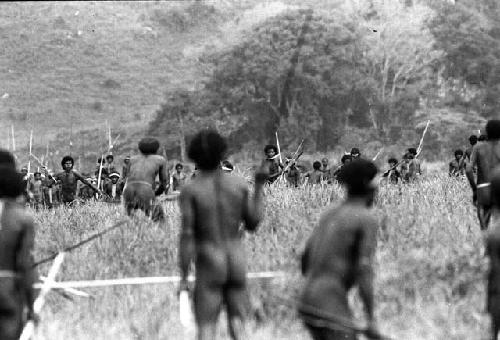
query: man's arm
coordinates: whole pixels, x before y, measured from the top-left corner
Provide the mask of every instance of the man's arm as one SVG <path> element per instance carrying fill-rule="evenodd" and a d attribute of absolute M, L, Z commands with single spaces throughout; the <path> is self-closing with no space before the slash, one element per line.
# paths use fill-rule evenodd
<path fill-rule="evenodd" d="M 181 289 L 187 288 L 187 278 L 189 271 L 189 266 L 194 259 L 195 253 L 194 234 L 195 212 L 193 198 L 191 194 L 188 190 L 182 190 L 179 198 L 179 202 L 181 213 L 181 229 L 179 245 L 179 264 L 181 275 Z"/>
<path fill-rule="evenodd" d="M 375 254 L 377 239 L 376 241 L 378 225 L 376 219 L 371 217 L 364 220 L 360 228 L 357 233 L 357 243 L 358 259 L 356 271 L 358 280 L 360 296 L 364 304 L 368 320 L 370 323 L 374 322 L 374 294 L 373 281 L 374 277 L 373 266 L 373 262 Z"/>
<path fill-rule="evenodd" d="M 164 191 L 166 195 L 167 194 L 169 187 L 169 174 L 166 161 L 163 157 L 161 164 L 159 168 L 159 180 L 160 184 L 158 188 L 155 191 L 155 195 L 161 195 Z"/>
<path fill-rule="evenodd" d="M 91 183 L 88 182 L 82 175 L 75 171 L 73 171 L 74 174 L 77 179 L 77 180 L 81 181 L 81 182 L 89 187 L 91 187 L 95 192 L 99 192 L 100 190 L 95 186 Z"/>
<path fill-rule="evenodd" d="M 21 286 L 28 306 L 28 317 L 32 320 L 35 316 L 33 310 L 33 305 L 36 298 L 36 294 L 33 285 L 37 279 L 37 274 L 36 270 L 33 266 L 34 234 L 34 224 L 32 219 L 27 218 L 23 225 L 23 231 L 21 235 L 21 241 L 18 250 L 16 268 L 20 275 Z"/>
<path fill-rule="evenodd" d="M 245 186 L 244 191 L 244 202 L 245 206 L 244 209 L 243 218 L 245 225 L 245 229 L 251 231 L 255 231 L 258 225 L 263 217 L 263 209 L 264 211 L 263 202 L 262 191 L 264 184 L 268 179 L 268 174 L 264 171 L 258 171 L 255 176 L 254 197 L 250 199 L 248 190 Z"/>

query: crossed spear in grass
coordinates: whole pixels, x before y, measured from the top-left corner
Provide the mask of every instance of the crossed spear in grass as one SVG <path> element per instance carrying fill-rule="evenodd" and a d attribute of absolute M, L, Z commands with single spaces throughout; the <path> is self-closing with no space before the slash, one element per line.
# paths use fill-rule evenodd
<path fill-rule="evenodd" d="M 295 152 L 290 160 L 288 160 L 288 164 L 286 165 L 281 173 L 277 182 L 282 180 L 287 172 L 293 164 L 295 164 L 300 157 L 303 153 L 303 147 L 304 139 L 302 139 L 302 140 Z M 278 139 L 277 134 L 276 134 L 278 145 L 279 147 L 279 143 Z M 281 150 L 278 150 L 279 155 Z"/>

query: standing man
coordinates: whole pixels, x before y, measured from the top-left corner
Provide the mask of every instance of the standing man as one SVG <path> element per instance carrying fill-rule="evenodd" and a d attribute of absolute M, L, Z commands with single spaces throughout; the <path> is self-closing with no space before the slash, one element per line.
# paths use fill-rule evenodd
<path fill-rule="evenodd" d="M 128 177 L 123 192 L 123 198 L 127 214 L 130 216 L 134 210 L 142 210 L 148 216 L 152 215 L 152 219 L 156 221 L 162 220 L 164 217 L 163 209 L 156 201 L 156 197 L 164 192 L 167 193 L 168 187 L 168 179 L 167 160 L 162 156 L 157 154 L 160 145 L 157 139 L 149 137 L 144 137 L 138 144 L 138 148 L 141 154 L 131 157 L 127 170 Z M 159 179 L 159 184 L 157 188 L 155 180 L 158 175 Z"/>
<path fill-rule="evenodd" d="M 500 224 L 498 220 L 493 222 L 492 228 L 488 232 L 486 240 L 486 254 L 490 259 L 489 263 L 490 263 L 488 275 L 487 288 L 487 310 L 491 318 L 492 340 L 497 340 L 497 337 L 500 330 Z M 493 173 L 491 181 L 492 209 L 497 216 L 500 212 L 500 172 L 497 168 Z"/>
<path fill-rule="evenodd" d="M 271 184 L 277 179 L 278 179 L 282 172 L 283 166 L 279 161 L 279 156 L 277 147 L 273 145 L 266 145 L 264 150 L 266 157 L 263 161 L 261 165 L 265 172 L 269 173 L 268 183 Z"/>
<path fill-rule="evenodd" d="M 91 188 L 97 193 L 101 193 L 101 191 L 95 186 L 90 183 L 79 173 L 73 169 L 74 163 L 74 159 L 70 156 L 64 156 L 61 162 L 61 164 L 63 171 L 55 175 L 54 178 L 56 182 L 60 183 L 61 189 L 61 202 L 65 204 L 69 204 L 73 203 L 76 197 L 77 187 L 77 182 L 79 181 Z"/>
<path fill-rule="evenodd" d="M 323 158 L 321 161 L 322 167 L 321 165 L 321 170 L 323 174 L 322 179 L 322 181 L 326 181 L 330 184 L 333 176 L 331 168 L 327 165 L 329 165 L 329 161 L 327 158 Z"/>
<path fill-rule="evenodd" d="M 122 168 L 122 181 L 126 181 L 126 180 L 128 176 L 128 168 L 130 161 L 130 157 L 131 156 L 127 155 L 124 160 L 123 162 L 124 164 Z"/>
<path fill-rule="evenodd" d="M 376 187 L 373 181 L 378 170 L 372 162 L 361 159 L 343 166 L 340 175 L 341 182 L 347 187 L 347 198 L 340 206 L 328 208 L 321 216 L 318 227 L 314 230 L 306 245 L 302 260 L 302 271 L 306 281 L 299 302 L 299 313 L 314 340 L 353 340 L 357 338 L 353 328 L 352 314 L 348 304 L 348 293 L 356 284 L 359 288 L 359 293 L 364 304 L 369 326 L 366 335 L 374 339 L 378 334 L 374 316 L 373 262 L 376 249 L 378 221 L 370 210 L 375 197 Z"/>
<path fill-rule="evenodd" d="M 463 162 L 464 154 L 462 150 L 461 149 L 457 149 L 454 153 L 454 158 L 449 164 L 449 176 L 452 177 L 459 177 L 464 175 L 465 167 L 465 163 Z"/>
<path fill-rule="evenodd" d="M 317 161 L 316 160 L 313 164 L 313 171 L 310 172 L 305 175 L 306 178 L 308 178 L 307 183 L 308 185 L 321 184 L 321 182 L 323 177 L 323 173 L 321 170 L 321 162 Z"/>
<path fill-rule="evenodd" d="M 389 166 L 389 170 L 386 171 L 383 175 L 383 177 L 387 179 L 391 184 L 398 184 L 401 179 L 401 173 L 397 170 L 398 160 L 395 158 L 390 158 L 388 161 Z"/>
<path fill-rule="evenodd" d="M 183 170 L 183 166 L 180 162 L 175 165 L 175 171 L 173 175 L 172 176 L 172 190 L 175 191 L 180 191 L 180 189 L 184 186 L 187 179 L 187 175 L 186 174 Z"/>
<path fill-rule="evenodd" d="M 35 297 L 35 291 L 32 286 L 37 280 L 36 272 L 33 267 L 33 260 L 32 256 L 34 245 L 34 225 L 33 220 L 16 201 L 16 198 L 23 194 L 22 175 L 18 173 L 12 165 L 0 164 L 0 207 L 0 331 L 0 340 L 19 340 L 23 327 L 23 314 L 25 307 L 28 311 L 28 321 L 36 318 L 33 308 Z"/>
<path fill-rule="evenodd" d="M 355 160 L 361 158 L 361 154 L 359 148 L 355 147 L 353 148 L 352 148 L 350 153 L 352 161 L 353 160 Z"/>
<path fill-rule="evenodd" d="M 194 304 L 195 316 L 198 329 L 198 340 L 211 340 L 216 338 L 216 324 L 222 307 L 226 308 L 231 339 L 243 339 L 242 328 L 245 315 L 245 305 L 248 300 L 246 289 L 246 260 L 240 227 L 242 221 L 246 230 L 255 231 L 262 218 L 263 211 L 262 192 L 263 186 L 267 178 L 267 174 L 258 172 L 255 177 L 255 193 L 251 199 L 246 181 L 236 176 L 231 176 L 222 172 L 219 165 L 227 149 L 226 141 L 215 131 L 205 130 L 195 136 L 188 148 L 188 155 L 196 164 L 199 171 L 195 179 L 183 188 L 179 197 L 182 219 L 179 252 L 181 276 L 180 290 L 186 290 L 188 273 L 191 262 L 195 260 L 196 278 L 194 293 Z"/>
<path fill-rule="evenodd" d="M 477 144 L 473 148 L 470 161 L 466 166 L 466 174 L 473 193 L 473 202 L 476 206 L 481 230 L 487 230 L 491 216 L 491 208 L 490 185 L 491 175 L 494 168 L 500 164 L 500 120 L 489 120 L 486 125 L 487 140 Z M 475 166 L 477 169 L 477 178 L 475 180 L 473 170 Z"/>

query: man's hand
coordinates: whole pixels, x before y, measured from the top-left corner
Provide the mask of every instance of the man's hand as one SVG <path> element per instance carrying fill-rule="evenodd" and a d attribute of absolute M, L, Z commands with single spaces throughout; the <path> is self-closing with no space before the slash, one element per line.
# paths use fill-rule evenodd
<path fill-rule="evenodd" d="M 29 321 L 33 321 L 35 324 L 36 327 L 40 321 L 40 319 L 39 315 L 35 314 L 33 310 L 29 310 L 31 311 L 28 311 L 27 318 Z"/>
<path fill-rule="evenodd" d="M 182 291 L 188 291 L 189 293 L 189 284 L 187 280 L 185 279 L 181 279 L 179 283 L 178 294 Z"/>

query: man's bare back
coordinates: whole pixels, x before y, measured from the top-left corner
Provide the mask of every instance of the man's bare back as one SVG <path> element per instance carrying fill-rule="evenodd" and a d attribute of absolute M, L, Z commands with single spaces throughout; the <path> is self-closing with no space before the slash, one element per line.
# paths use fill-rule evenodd
<path fill-rule="evenodd" d="M 161 176 L 160 177 L 160 183 L 163 177 L 164 182 L 168 178 L 167 169 L 167 163 L 164 157 L 160 155 L 138 155 L 131 157 L 130 162 L 128 166 L 128 176 L 127 178 L 128 182 L 139 181 L 143 181 L 148 183 L 153 186 L 157 175 Z"/>

